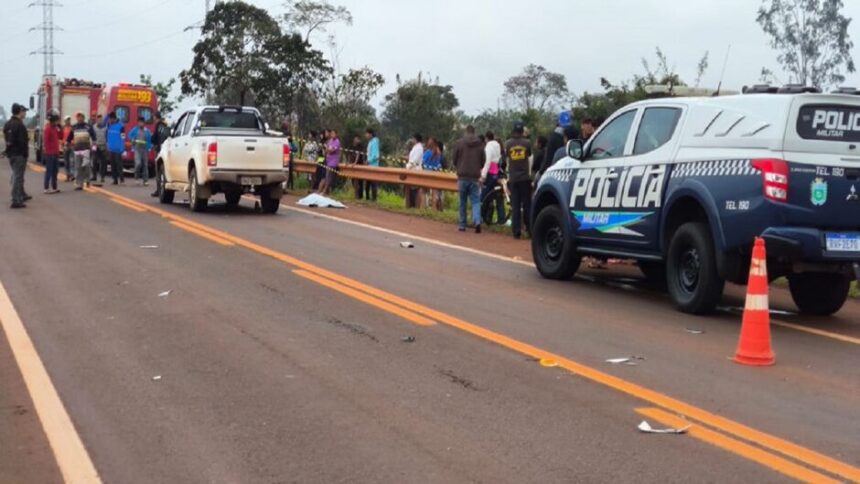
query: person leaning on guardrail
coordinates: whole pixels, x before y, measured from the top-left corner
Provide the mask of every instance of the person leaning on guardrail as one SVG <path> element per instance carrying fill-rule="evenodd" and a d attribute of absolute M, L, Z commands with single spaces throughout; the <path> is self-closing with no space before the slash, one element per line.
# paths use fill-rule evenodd
<path fill-rule="evenodd" d="M 27 207 L 24 202 L 30 198 L 26 193 L 24 187 L 24 180 L 29 152 L 29 134 L 23 122 L 28 109 L 22 105 L 15 103 L 12 107 L 12 118 L 8 120 L 3 129 L 5 141 L 5 154 L 9 157 L 12 170 L 11 184 L 12 188 L 11 194 L 12 198 L 11 208 L 16 209 Z"/>
<path fill-rule="evenodd" d="M 367 140 L 367 164 L 371 167 L 379 167 L 380 161 L 380 144 L 379 139 L 372 128 L 368 128 L 365 135 Z M 378 192 L 378 187 L 376 182 L 370 181 L 366 181 L 366 195 L 368 199 L 375 202 L 377 200 Z"/>
<path fill-rule="evenodd" d="M 486 155 L 482 142 L 475 134 L 475 127 L 469 124 L 465 130 L 465 134 L 455 145 L 453 157 L 453 164 L 456 170 L 458 178 L 459 206 L 459 231 L 466 231 L 466 214 L 467 202 L 471 201 L 472 221 L 476 233 L 481 233 L 480 181 L 482 167 L 486 159 Z"/>

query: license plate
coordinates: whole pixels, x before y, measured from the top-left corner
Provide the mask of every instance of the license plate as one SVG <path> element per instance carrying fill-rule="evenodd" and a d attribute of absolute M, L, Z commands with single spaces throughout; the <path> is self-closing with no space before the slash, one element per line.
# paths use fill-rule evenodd
<path fill-rule="evenodd" d="M 249 185 L 253 185 L 255 186 L 262 185 L 262 178 L 260 177 L 241 177 L 240 180 L 240 184 L 248 186 Z"/>
<path fill-rule="evenodd" d="M 827 233 L 826 236 L 826 247 L 827 251 L 840 252 L 860 252 L 860 234 L 849 234 Z"/>

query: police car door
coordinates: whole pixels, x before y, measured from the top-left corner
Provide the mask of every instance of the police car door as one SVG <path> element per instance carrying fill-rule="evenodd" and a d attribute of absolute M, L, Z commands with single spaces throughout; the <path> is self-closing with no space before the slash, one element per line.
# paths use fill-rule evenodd
<path fill-rule="evenodd" d="M 630 109 L 614 117 L 592 139 L 586 147 L 583 163 L 574 177 L 570 206 L 579 228 L 577 233 L 578 245 L 583 249 L 590 248 L 629 251 L 634 255 L 638 253 L 655 253 L 658 249 L 659 223 L 664 191 L 668 181 L 669 165 L 677 145 L 677 137 L 673 136 L 683 115 L 683 107 L 676 105 L 659 105 L 653 104 Z"/>

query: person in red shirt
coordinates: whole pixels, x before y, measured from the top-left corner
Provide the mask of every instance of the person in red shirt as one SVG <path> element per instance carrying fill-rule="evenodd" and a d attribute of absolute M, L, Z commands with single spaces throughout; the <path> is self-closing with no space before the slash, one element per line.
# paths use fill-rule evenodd
<path fill-rule="evenodd" d="M 60 148 L 61 129 L 59 125 L 59 116 L 53 113 L 48 116 L 48 123 L 45 125 L 43 139 L 43 157 L 46 169 L 44 179 L 44 193 L 49 194 L 59 193 L 57 181 L 58 176 Z"/>

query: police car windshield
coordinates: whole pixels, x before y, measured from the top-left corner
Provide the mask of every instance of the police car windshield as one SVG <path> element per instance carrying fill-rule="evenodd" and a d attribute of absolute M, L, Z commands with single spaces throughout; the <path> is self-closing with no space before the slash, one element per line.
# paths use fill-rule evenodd
<path fill-rule="evenodd" d="M 251 112 L 228 111 L 214 110 L 205 110 L 200 116 L 200 120 L 199 125 L 201 129 L 236 129 L 261 130 L 258 118 L 255 113 Z"/>

